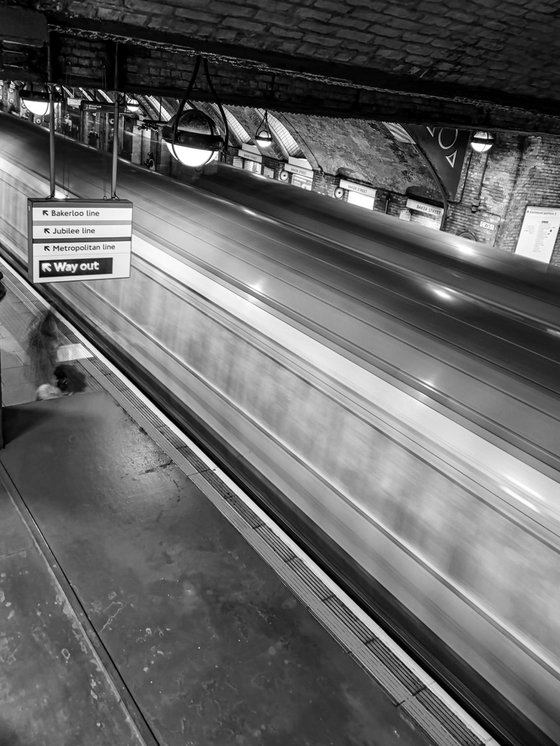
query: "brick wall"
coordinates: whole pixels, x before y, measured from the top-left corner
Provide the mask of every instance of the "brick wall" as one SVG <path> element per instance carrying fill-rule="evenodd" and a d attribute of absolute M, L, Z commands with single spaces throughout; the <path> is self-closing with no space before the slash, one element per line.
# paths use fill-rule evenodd
<path fill-rule="evenodd" d="M 469 148 L 464 164 L 458 201 L 450 204 L 446 230 L 460 235 L 464 232 L 472 233 L 477 240 L 501 247 L 499 241 L 503 223 L 507 214 L 510 200 L 515 188 L 517 173 L 522 156 L 521 146 L 523 142 L 519 136 L 504 133 L 500 133 L 492 150 L 484 154 L 476 153 Z"/>
<path fill-rule="evenodd" d="M 470 153 L 466 158 L 459 201 L 451 204 L 446 229 L 459 235 L 467 230 L 479 241 L 483 241 L 512 254 L 515 250 L 527 206 L 535 206 L 560 208 L 560 143 L 557 137 L 545 136 L 527 136 L 499 133 L 493 148 L 488 154 Z M 556 241 L 550 264 L 560 267 L 560 235 Z"/>
<path fill-rule="evenodd" d="M 522 157 L 518 171 L 517 179 L 509 205 L 507 215 L 502 226 L 499 237 L 500 247 L 507 251 L 514 252 L 527 206 L 535 206 L 560 208 L 560 150 L 558 138 L 531 136 L 523 139 Z M 560 267 L 560 233 L 559 231 L 550 264 Z"/>

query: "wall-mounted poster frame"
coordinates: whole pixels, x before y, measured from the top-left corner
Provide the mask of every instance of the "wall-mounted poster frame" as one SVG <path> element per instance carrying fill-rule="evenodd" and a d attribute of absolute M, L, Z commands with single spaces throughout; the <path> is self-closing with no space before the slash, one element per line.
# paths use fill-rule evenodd
<path fill-rule="evenodd" d="M 549 207 L 527 206 L 515 250 L 516 255 L 523 256 L 543 262 L 549 263 L 553 252 L 560 226 L 560 207 Z"/>

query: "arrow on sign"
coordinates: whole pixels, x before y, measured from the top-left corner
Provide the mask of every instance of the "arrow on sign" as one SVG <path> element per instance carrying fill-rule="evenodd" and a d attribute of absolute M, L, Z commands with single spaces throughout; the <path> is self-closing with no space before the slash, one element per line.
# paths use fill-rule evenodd
<path fill-rule="evenodd" d="M 44 233 L 46 234 L 50 234 L 50 228 L 45 227 L 44 229 Z"/>
<path fill-rule="evenodd" d="M 42 265 L 42 269 L 46 272 L 50 272 L 51 270 L 52 265 L 49 263 L 43 263 Z"/>
<path fill-rule="evenodd" d="M 50 246 L 46 245 L 43 247 L 44 251 L 49 252 L 50 250 Z"/>
<path fill-rule="evenodd" d="M 48 210 L 43 209 L 43 214 L 44 216 L 48 216 Z"/>

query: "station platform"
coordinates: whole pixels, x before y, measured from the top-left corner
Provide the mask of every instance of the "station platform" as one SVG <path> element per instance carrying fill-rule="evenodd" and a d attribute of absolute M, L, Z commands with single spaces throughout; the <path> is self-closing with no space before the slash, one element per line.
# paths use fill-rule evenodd
<path fill-rule="evenodd" d="M 27 379 L 23 337 L 40 301 L 8 274 L 8 293 L 0 308 L 0 339 L 2 359 L 4 447 L 0 455 L 0 746 L 47 746 L 144 744 L 166 746 L 391 746 L 415 746 L 434 742 L 357 662 L 332 636 L 227 517 L 208 497 L 212 490 L 228 505 L 238 499 L 222 487 L 216 472 L 147 409 L 122 378 L 95 357 L 75 361 L 89 376 L 85 393 L 44 401 L 34 401 L 34 388 Z M 252 519 L 253 528 L 274 545 L 269 526 Z M 302 561 L 285 548 L 278 550 L 293 566 Z M 77 341 L 61 321 L 61 329 L 72 343 Z"/>

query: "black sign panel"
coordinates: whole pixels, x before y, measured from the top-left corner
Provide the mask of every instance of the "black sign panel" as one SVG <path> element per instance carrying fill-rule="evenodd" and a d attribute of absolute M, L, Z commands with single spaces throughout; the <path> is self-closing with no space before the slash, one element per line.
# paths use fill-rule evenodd
<path fill-rule="evenodd" d="M 115 104 L 107 102 L 106 103 L 88 102 L 82 101 L 82 108 L 87 111 L 102 111 L 113 112 L 115 108 Z"/>
<path fill-rule="evenodd" d="M 100 275 L 111 274 L 113 267 L 113 258 L 99 258 L 95 259 L 77 259 L 46 261 L 43 260 L 39 261 L 39 277 L 44 278 L 72 276 Z"/>
<path fill-rule="evenodd" d="M 416 125 L 406 125 L 406 129 L 427 157 L 443 184 L 450 198 L 455 198 L 470 137 L 469 131 L 447 128 Z"/>

